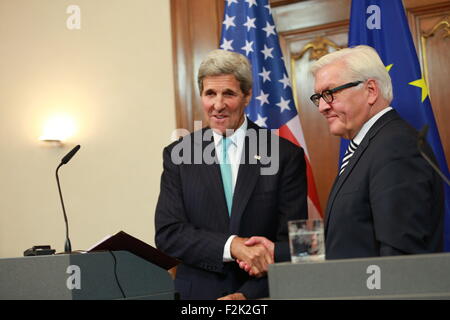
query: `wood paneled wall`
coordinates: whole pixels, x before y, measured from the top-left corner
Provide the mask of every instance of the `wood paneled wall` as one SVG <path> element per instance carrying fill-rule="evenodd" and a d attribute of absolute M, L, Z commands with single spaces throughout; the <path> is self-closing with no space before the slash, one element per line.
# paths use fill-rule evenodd
<path fill-rule="evenodd" d="M 421 64 L 423 74 L 425 75 L 430 93 L 430 97 L 433 109 L 444 150 L 448 166 L 450 167 L 450 127 L 447 122 L 450 120 L 450 90 L 448 89 L 450 77 L 449 78 L 450 68 L 450 1 L 441 2 L 418 0 L 405 0 L 409 23 Z"/>
<path fill-rule="evenodd" d="M 297 104 L 319 196 L 321 207 L 325 208 L 330 189 L 336 175 L 339 144 L 339 139 L 330 135 L 325 121 L 314 106 L 304 100 L 311 94 L 308 83 L 297 70 L 306 63 L 310 56 L 295 60 L 305 45 L 320 37 L 339 46 L 347 46 L 348 29 L 351 0 L 271 0 L 275 21 L 286 60 L 296 62 L 286 66 L 295 80 Z M 177 126 L 192 131 L 194 120 L 203 120 L 196 79 L 196 75 L 200 62 L 207 52 L 219 47 L 219 43 L 224 9 L 224 0 L 171 0 L 172 26 L 174 57 L 175 87 Z M 450 42 L 449 27 L 444 23 L 431 35 L 433 28 L 450 16 L 450 2 L 446 0 L 403 0 L 418 53 L 423 67 L 427 66 L 427 76 L 432 104 L 448 163 L 450 163 L 450 126 L 445 124 L 450 118 L 450 92 L 447 88 L 450 70 Z M 426 41 L 422 40 L 422 35 L 427 35 Z"/>
<path fill-rule="evenodd" d="M 193 131 L 194 121 L 203 119 L 196 79 L 197 72 L 200 64 L 204 56 L 210 51 L 218 48 L 221 31 L 221 22 L 223 17 L 224 7 L 224 1 L 220 0 L 171 0 L 171 11 L 173 43 L 173 53 L 174 69 L 177 128 L 181 128 Z"/>

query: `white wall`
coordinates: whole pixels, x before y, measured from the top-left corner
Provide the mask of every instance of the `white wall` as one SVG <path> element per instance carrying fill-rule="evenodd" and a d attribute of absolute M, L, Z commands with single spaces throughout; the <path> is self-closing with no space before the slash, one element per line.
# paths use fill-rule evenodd
<path fill-rule="evenodd" d="M 169 0 L 0 0 L 0 258 L 21 256 L 26 248 L 40 244 L 51 244 L 58 252 L 63 250 L 65 230 L 55 177 L 55 169 L 63 155 L 78 143 L 82 148 L 67 166 L 61 167 L 60 176 L 68 216 L 73 250 L 86 249 L 106 235 L 123 230 L 149 243 L 154 244 L 154 211 L 159 191 L 159 182 L 162 169 L 162 149 L 167 144 L 175 124 Z M 77 131 L 62 148 L 51 148 L 38 141 L 44 122 L 55 113 L 66 113 L 75 119 Z M 81 10 L 81 30 L 69 30 L 65 24 L 70 15 L 65 12 L 69 5 L 78 5 Z"/>

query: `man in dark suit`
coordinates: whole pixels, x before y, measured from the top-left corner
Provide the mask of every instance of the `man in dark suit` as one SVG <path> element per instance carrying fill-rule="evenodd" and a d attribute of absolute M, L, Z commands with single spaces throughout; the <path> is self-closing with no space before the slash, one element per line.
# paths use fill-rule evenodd
<path fill-rule="evenodd" d="M 269 263 L 290 259 L 286 221 L 307 218 L 307 191 L 304 153 L 302 149 L 258 126 L 245 117 L 244 110 L 252 97 L 252 84 L 251 67 L 246 57 L 239 54 L 221 50 L 215 50 L 209 54 L 199 68 L 198 81 L 204 114 L 209 126 L 189 135 L 165 148 L 163 154 L 164 168 L 161 180 L 161 189 L 155 216 L 156 235 L 155 240 L 158 248 L 168 254 L 181 260 L 176 273 L 175 286 L 182 299 L 251 299 L 269 296 L 266 274 Z M 237 262 L 243 263 L 251 269 L 247 274 Z"/>
<path fill-rule="evenodd" d="M 327 121 L 332 134 L 351 140 L 328 199 L 325 227 L 326 259 L 334 259 L 409 254 L 429 253 L 441 251 L 443 242 L 443 188 L 439 177 L 421 156 L 417 146 L 418 136 L 417 131 L 399 117 L 396 111 L 389 106 L 393 96 L 391 79 L 376 51 L 367 45 L 337 51 L 321 58 L 312 67 L 312 72 L 315 78 L 315 93 L 311 98 Z M 430 147 L 426 144 L 425 149 L 430 157 L 434 158 Z"/>

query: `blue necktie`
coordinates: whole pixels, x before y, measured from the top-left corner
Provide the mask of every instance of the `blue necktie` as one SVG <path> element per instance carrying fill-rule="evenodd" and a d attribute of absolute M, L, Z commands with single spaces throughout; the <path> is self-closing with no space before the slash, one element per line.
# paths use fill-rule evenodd
<path fill-rule="evenodd" d="M 227 151 L 230 143 L 230 139 L 222 138 L 222 157 L 220 165 L 221 172 L 224 189 L 228 210 L 229 215 L 231 215 L 232 203 L 233 198 L 232 181 L 231 165 L 228 158 Z"/>

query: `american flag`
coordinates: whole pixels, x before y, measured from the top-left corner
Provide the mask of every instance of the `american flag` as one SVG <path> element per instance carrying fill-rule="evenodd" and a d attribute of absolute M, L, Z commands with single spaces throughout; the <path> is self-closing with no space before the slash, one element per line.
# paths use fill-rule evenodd
<path fill-rule="evenodd" d="M 291 83 L 286 69 L 270 7 L 268 0 L 226 0 L 220 48 L 225 50 L 237 52 L 247 56 L 252 65 L 253 75 L 253 97 L 246 111 L 247 117 L 261 127 L 275 129 L 278 134 L 305 150 L 305 158 L 307 165 L 308 189 L 308 206 L 310 218 L 321 218 L 322 216 L 302 129 L 297 110 L 294 101 Z"/>

